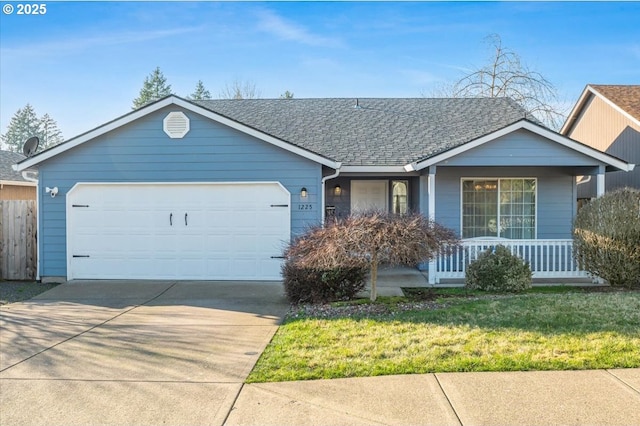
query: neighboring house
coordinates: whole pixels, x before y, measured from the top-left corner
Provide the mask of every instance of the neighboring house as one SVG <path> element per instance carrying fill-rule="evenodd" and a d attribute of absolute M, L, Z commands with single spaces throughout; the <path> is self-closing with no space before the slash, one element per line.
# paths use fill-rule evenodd
<path fill-rule="evenodd" d="M 587 85 L 559 133 L 631 163 L 640 164 L 640 85 Z M 615 172 L 607 175 L 605 190 L 609 191 L 626 186 L 640 189 L 640 167 L 629 173 Z M 597 184 L 589 175 L 579 179 L 578 192 L 578 199 L 588 199 L 597 196 L 596 188 Z"/>
<path fill-rule="evenodd" d="M 429 280 L 434 283 L 443 278 L 464 276 L 465 258 L 498 238 L 531 260 L 536 276 L 578 276 L 570 256 L 572 219 L 576 211 L 576 175 L 594 175 L 601 183 L 606 172 L 633 169 L 633 165 L 563 136 L 525 118 L 525 111 L 509 99 L 325 99 L 188 101 L 171 95 L 19 163 L 17 170 L 38 169 L 40 181 L 40 276 L 73 279 L 157 279 L 280 280 L 282 248 L 291 236 L 324 221 L 326 216 L 338 216 L 373 208 L 398 213 L 418 211 L 457 231 L 468 242 L 455 256 L 429 264 Z"/>
<path fill-rule="evenodd" d="M 22 173 L 13 170 L 12 166 L 26 158 L 24 155 L 9 151 L 0 150 L 0 200 L 36 200 L 36 183 L 28 180 L 23 177 Z"/>

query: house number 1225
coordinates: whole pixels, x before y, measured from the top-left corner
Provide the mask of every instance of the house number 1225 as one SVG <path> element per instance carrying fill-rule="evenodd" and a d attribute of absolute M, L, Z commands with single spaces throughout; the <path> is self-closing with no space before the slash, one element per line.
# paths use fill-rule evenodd
<path fill-rule="evenodd" d="M 299 210 L 312 210 L 312 204 L 299 204 Z"/>

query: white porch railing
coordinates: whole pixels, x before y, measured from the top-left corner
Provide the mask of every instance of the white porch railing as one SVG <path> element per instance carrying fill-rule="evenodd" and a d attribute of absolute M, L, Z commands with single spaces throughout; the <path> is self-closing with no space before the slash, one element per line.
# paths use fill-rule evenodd
<path fill-rule="evenodd" d="M 510 249 L 512 253 L 520 257 L 529 263 L 534 278 L 593 278 L 585 271 L 580 270 L 573 256 L 573 241 L 569 239 L 548 239 L 544 240 L 538 239 L 528 240 L 488 239 L 471 239 L 462 241 L 461 245 L 449 254 L 440 256 L 429 263 L 429 284 L 437 284 L 442 279 L 464 279 L 467 266 L 478 258 L 479 254 L 497 245 L 502 245 Z"/>

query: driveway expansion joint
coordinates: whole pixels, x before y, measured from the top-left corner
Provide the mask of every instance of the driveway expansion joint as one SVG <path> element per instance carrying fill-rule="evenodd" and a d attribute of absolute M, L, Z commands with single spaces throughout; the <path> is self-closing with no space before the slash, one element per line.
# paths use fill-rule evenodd
<path fill-rule="evenodd" d="M 635 387 L 628 383 L 624 380 L 613 373 L 608 369 L 603 370 L 616 380 L 624 385 L 639 395 L 640 395 L 640 389 L 636 389 Z"/>
<path fill-rule="evenodd" d="M 460 425 L 464 424 L 461 419 L 456 410 L 452 402 L 439 379 L 438 374 L 434 373 L 433 372 L 433 376 L 438 384 L 451 409 L 456 417 Z"/>

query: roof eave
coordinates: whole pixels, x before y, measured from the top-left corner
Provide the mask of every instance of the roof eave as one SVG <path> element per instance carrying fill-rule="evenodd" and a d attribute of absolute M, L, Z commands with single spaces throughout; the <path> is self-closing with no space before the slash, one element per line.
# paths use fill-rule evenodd
<path fill-rule="evenodd" d="M 400 165 L 390 166 L 362 165 L 344 165 L 341 169 L 341 173 L 383 173 L 402 174 L 407 172 L 404 166 Z"/>
<path fill-rule="evenodd" d="M 574 125 L 577 119 L 585 104 L 588 97 L 593 94 L 591 86 L 587 85 L 583 90 L 578 100 L 572 109 L 565 122 L 559 132 L 561 134 L 566 136 Z"/>
<path fill-rule="evenodd" d="M 1 180 L 0 178 L 0 185 L 24 186 L 35 187 L 36 183 L 35 182 L 23 181 L 5 180 Z"/>

